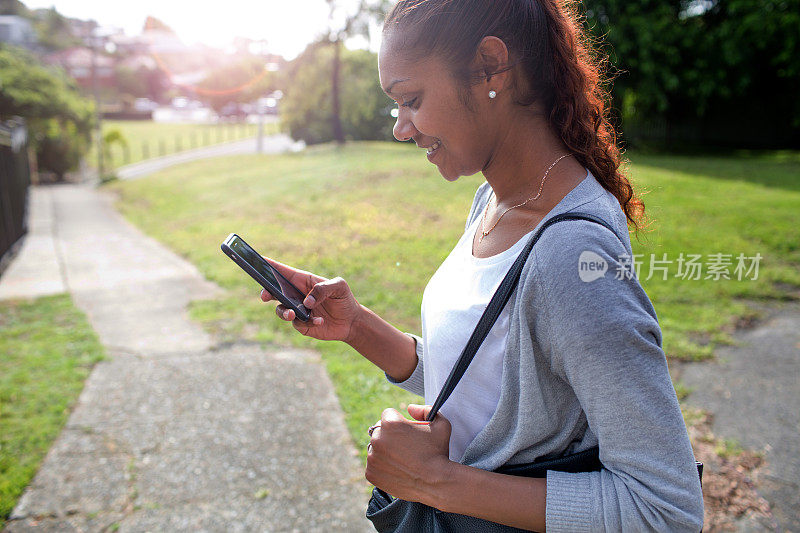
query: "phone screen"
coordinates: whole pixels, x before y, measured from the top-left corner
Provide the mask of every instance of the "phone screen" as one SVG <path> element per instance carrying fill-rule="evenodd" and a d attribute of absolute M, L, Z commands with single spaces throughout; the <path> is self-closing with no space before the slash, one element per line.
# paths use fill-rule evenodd
<path fill-rule="evenodd" d="M 229 242 L 229 246 L 238 255 L 274 286 L 280 288 L 283 295 L 296 305 L 301 305 L 305 296 L 300 292 L 253 249 L 247 243 L 237 236 Z"/>

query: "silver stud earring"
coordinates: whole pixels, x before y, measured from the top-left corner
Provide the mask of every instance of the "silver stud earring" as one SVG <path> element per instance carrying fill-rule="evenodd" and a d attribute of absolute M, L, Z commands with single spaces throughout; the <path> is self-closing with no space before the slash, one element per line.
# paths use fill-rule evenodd
<path fill-rule="evenodd" d="M 496 91 L 492 90 L 490 90 L 488 94 L 489 96 L 489 98 L 494 99 L 497 95 Z"/>

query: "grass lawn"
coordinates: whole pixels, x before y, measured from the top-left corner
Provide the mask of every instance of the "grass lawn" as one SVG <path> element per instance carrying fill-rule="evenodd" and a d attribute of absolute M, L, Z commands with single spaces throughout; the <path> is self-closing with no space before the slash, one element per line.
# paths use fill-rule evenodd
<path fill-rule="evenodd" d="M 343 148 L 323 146 L 300 153 L 275 156 L 257 155 L 215 159 L 173 167 L 145 179 L 109 185 L 120 194 L 119 207 L 131 221 L 193 262 L 206 277 L 227 289 L 227 295 L 216 301 L 195 303 L 191 314 L 224 340 L 246 339 L 272 343 L 290 343 L 320 350 L 334 382 L 356 444 L 363 451 L 368 439 L 365 428 L 376 420 L 384 407 L 401 405 L 417 398 L 389 385 L 381 373 L 343 343 L 324 343 L 302 337 L 274 315 L 274 304 L 265 305 L 258 300 L 259 287 L 220 253 L 219 244 L 230 231 L 239 233 L 264 254 L 328 277 L 341 276 L 347 280 L 359 301 L 405 331 L 420 332 L 419 312 L 424 286 L 460 236 L 476 187 L 483 181 L 479 175 L 447 183 L 417 148 L 396 143 L 353 143 Z M 800 287 L 800 158 L 791 153 L 787 157 L 745 155 L 727 158 L 632 155 L 630 174 L 635 186 L 649 190 L 644 199 L 653 223 L 640 242 L 634 239 L 634 253 L 644 254 L 640 279 L 656 307 L 664 335 L 664 348 L 669 357 L 695 359 L 710 356 L 715 343 L 730 342 L 728 333 L 737 319 L 751 314 L 747 300 L 785 298 L 785 286 Z M 673 263 L 666 281 L 656 276 L 646 281 L 651 253 L 677 260 L 679 253 L 708 255 L 713 253 L 762 255 L 757 280 L 685 280 L 673 277 L 677 267 Z"/>
<path fill-rule="evenodd" d="M 157 123 L 153 121 L 123 120 L 104 120 L 103 125 L 104 135 L 113 130 L 120 131 L 128 145 L 128 157 L 126 161 L 125 152 L 119 144 L 113 144 L 110 149 L 112 169 L 122 165 L 198 147 L 247 138 L 257 135 L 257 124 L 230 123 L 206 124 Z M 96 147 L 87 154 L 87 163 L 94 167 L 98 164 Z M 264 131 L 266 135 L 278 133 L 278 123 L 265 123 Z"/>
<path fill-rule="evenodd" d="M 35 474 L 42 460 L 67 419 L 93 364 L 104 357 L 104 351 L 91 327 L 82 313 L 74 307 L 69 296 L 61 295 L 33 300 L 0 301 L 0 527 L 13 509 L 19 496 Z"/>

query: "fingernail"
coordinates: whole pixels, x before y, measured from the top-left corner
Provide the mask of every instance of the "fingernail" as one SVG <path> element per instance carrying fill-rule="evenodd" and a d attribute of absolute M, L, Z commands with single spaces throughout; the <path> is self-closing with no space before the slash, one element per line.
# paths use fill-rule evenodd
<path fill-rule="evenodd" d="M 313 306 L 316 302 L 315 298 L 313 296 L 309 295 L 310 296 L 307 296 L 303 303 L 305 307 L 309 308 Z"/>
<path fill-rule="evenodd" d="M 321 325 L 323 321 L 322 317 L 315 317 L 313 320 L 313 324 L 316 325 Z"/>

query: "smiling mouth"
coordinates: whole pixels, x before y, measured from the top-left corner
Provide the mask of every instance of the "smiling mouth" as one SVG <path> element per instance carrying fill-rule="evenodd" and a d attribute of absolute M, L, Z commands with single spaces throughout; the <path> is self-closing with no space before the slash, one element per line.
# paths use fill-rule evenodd
<path fill-rule="evenodd" d="M 427 149 L 427 155 L 431 155 L 432 154 L 441 147 L 441 141 L 437 141 Z"/>

